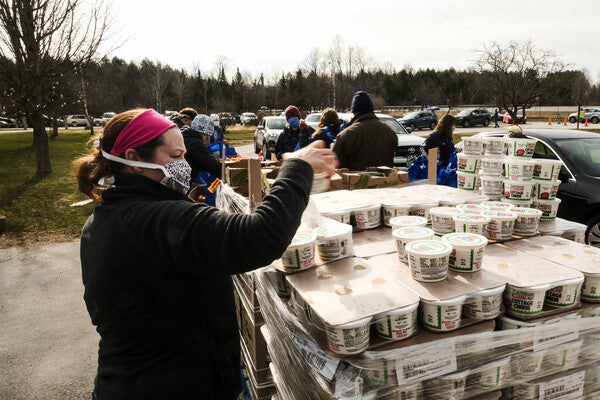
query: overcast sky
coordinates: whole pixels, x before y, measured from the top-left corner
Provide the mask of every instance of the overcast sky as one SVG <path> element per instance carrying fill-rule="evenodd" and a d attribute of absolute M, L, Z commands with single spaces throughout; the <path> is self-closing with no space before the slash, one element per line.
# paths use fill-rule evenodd
<path fill-rule="evenodd" d="M 553 50 L 574 68 L 589 70 L 592 81 L 600 82 L 600 25 L 598 18 L 600 3 L 593 0 L 506 0 L 495 2 L 480 0 L 349 0 L 342 1 L 314 0 L 295 1 L 277 0 L 258 1 L 236 0 L 126 0 L 112 3 L 125 36 L 131 36 L 127 43 L 113 54 L 127 60 L 140 60 L 145 57 L 179 68 L 191 70 L 196 66 L 207 72 L 213 71 L 217 56 L 229 57 L 233 70 L 237 65 L 241 71 L 257 75 L 263 72 L 268 79 L 295 70 L 310 50 L 317 47 L 327 51 L 335 35 L 340 35 L 346 44 L 361 46 L 379 64 L 390 63 L 399 71 L 406 63 L 418 68 L 467 68 L 475 57 L 474 50 L 480 49 L 483 42 L 532 39 L 537 48 Z"/>

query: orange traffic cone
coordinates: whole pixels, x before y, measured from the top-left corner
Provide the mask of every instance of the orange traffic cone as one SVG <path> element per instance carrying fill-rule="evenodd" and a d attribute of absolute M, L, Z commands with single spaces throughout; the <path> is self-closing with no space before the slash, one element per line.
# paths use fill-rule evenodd
<path fill-rule="evenodd" d="M 264 160 L 262 152 L 260 152 L 259 151 L 258 158 L 260 161 L 264 161 Z"/>
<path fill-rule="evenodd" d="M 564 121 L 563 125 L 566 126 L 567 126 L 567 118 L 565 118 Z"/>
<path fill-rule="evenodd" d="M 550 119 L 549 117 L 548 125 L 551 125 L 552 123 L 551 117 Z"/>
<path fill-rule="evenodd" d="M 585 123 L 584 127 L 585 125 L 587 128 L 588 124 L 588 120 L 586 117 Z"/>

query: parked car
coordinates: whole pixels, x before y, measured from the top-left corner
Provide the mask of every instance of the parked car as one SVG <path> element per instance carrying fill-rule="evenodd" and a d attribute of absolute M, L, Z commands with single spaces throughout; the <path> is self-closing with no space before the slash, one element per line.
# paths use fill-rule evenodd
<path fill-rule="evenodd" d="M 93 117 L 93 122 L 94 126 L 102 126 L 102 118 L 100 117 Z"/>
<path fill-rule="evenodd" d="M 3 119 L 0 119 L 0 128 L 9 128 L 11 127 L 9 123 Z"/>
<path fill-rule="evenodd" d="M 235 125 L 236 121 L 235 122 L 235 118 L 231 113 L 227 112 L 220 112 L 222 113 L 218 113 L 218 114 L 220 118 L 220 125 L 224 127 L 231 125 Z"/>
<path fill-rule="evenodd" d="M 66 117 L 66 124 L 73 127 L 82 126 L 88 126 L 88 121 L 85 115 L 81 114 L 77 115 L 70 115 Z"/>
<path fill-rule="evenodd" d="M 468 127 L 477 125 L 481 125 L 485 127 L 489 126 L 491 120 L 493 116 L 488 110 L 484 109 L 467 109 L 460 112 L 456 115 L 457 124 L 463 127 Z"/>
<path fill-rule="evenodd" d="M 517 124 L 526 124 L 527 120 L 527 115 L 523 116 L 523 115 L 522 111 L 521 113 L 517 112 Z M 505 123 L 512 124 L 514 123 L 512 118 L 508 112 L 506 112 L 503 117 L 503 122 Z"/>
<path fill-rule="evenodd" d="M 423 111 L 411 112 L 407 114 L 403 117 L 397 120 L 404 126 L 407 127 L 411 127 L 413 131 L 418 129 L 419 130 L 423 128 L 428 128 L 432 130 L 434 129 L 438 122 L 438 118 L 436 114 L 431 110 L 429 111 Z"/>
<path fill-rule="evenodd" d="M 276 143 L 286 124 L 286 118 L 279 116 L 266 116 L 260 121 L 254 134 L 254 147 L 256 155 L 261 152 L 266 159 L 271 159 L 271 153 L 276 153 Z"/>
<path fill-rule="evenodd" d="M 258 116 L 254 113 L 249 112 L 245 112 L 241 114 L 240 119 L 240 123 L 243 125 L 257 125 L 258 121 Z"/>
<path fill-rule="evenodd" d="M 106 125 L 106 124 L 112 117 L 116 115 L 116 113 L 114 112 L 105 112 L 102 116 L 102 126 Z"/>
<path fill-rule="evenodd" d="M 579 122 L 584 122 L 586 118 L 590 122 L 595 124 L 599 122 L 600 120 L 600 108 L 585 108 L 583 109 L 584 113 L 583 119 Z M 573 113 L 568 116 L 568 121 L 572 123 L 576 123 L 577 121 L 578 113 Z"/>
<path fill-rule="evenodd" d="M 0 127 L 9 128 L 17 128 L 18 124 L 17 125 L 17 120 L 12 118 L 6 117 L 0 117 Z"/>
<path fill-rule="evenodd" d="M 538 140 L 534 153 L 533 158 L 557 159 L 563 162 L 564 166 L 560 171 L 559 178 L 562 182 L 559 187 L 558 196 L 561 200 L 558 210 L 558 217 L 577 222 L 587 225 L 586 236 L 586 243 L 600 248 L 600 192 L 598 188 L 600 184 L 600 135 L 590 132 L 561 129 L 527 129 L 522 133 Z M 504 136 L 502 133 L 491 132 L 482 132 L 472 137 Z M 462 141 L 456 145 L 457 151 L 462 149 Z"/>
<path fill-rule="evenodd" d="M 50 127 L 48 126 L 53 126 L 53 119 L 50 117 L 44 114 L 43 113 L 42 117 L 45 126 Z M 64 125 L 64 120 L 61 118 L 56 118 L 56 121 L 59 127 Z M 86 119 L 86 123 L 87 125 L 87 121 Z M 28 125 L 31 126 L 31 125 L 32 124 Z"/>

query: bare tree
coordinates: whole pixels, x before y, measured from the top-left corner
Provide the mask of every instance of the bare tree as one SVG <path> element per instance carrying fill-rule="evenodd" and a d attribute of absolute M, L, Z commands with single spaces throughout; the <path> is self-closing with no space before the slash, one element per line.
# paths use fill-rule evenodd
<path fill-rule="evenodd" d="M 175 72 L 173 76 L 173 89 L 177 98 L 178 106 L 177 110 L 181 110 L 183 107 L 183 103 L 184 97 L 187 91 L 188 91 L 189 79 L 186 73 L 182 70 Z"/>
<path fill-rule="evenodd" d="M 56 97 L 56 88 L 61 76 L 92 59 L 105 39 L 112 24 L 108 3 L 97 3 L 90 5 L 82 0 L 0 0 L 0 72 L 11 86 L 12 96 L 33 126 L 33 140 L 36 151 L 37 176 L 45 175 L 51 171 L 48 142 L 42 114 L 47 105 Z"/>
<path fill-rule="evenodd" d="M 170 82 L 170 74 L 171 70 L 170 66 L 164 67 L 161 62 L 154 63 L 148 59 L 144 59 L 141 64 L 141 70 L 147 78 L 149 84 L 146 88 L 147 94 L 152 98 L 155 108 L 158 112 L 161 112 L 163 107 L 162 100 L 164 94 Z"/>
<path fill-rule="evenodd" d="M 302 67 L 306 70 L 307 74 L 311 73 L 318 74 L 322 69 L 323 71 L 325 64 L 326 66 L 325 56 L 321 50 L 317 46 L 309 52 L 302 63 Z"/>
<path fill-rule="evenodd" d="M 537 101 L 539 97 L 544 95 L 551 87 L 548 77 L 564 70 L 566 65 L 551 51 L 537 49 L 530 40 L 525 42 L 512 41 L 503 46 L 495 42 L 483 46 L 483 50 L 478 51 L 480 57 L 474 61 L 474 67 L 482 76 L 487 89 L 494 99 L 498 99 L 499 105 L 506 109 L 514 120 L 517 121 L 517 110 L 522 109 L 525 116 L 525 110 Z"/>

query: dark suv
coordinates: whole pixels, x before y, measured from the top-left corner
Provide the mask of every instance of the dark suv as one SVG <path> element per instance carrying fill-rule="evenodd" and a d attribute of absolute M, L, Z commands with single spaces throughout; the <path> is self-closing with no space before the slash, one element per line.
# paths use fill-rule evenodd
<path fill-rule="evenodd" d="M 438 122 L 438 118 L 434 112 L 430 111 L 422 111 L 418 112 L 411 112 L 407 114 L 403 117 L 397 120 L 404 126 L 412 128 L 413 131 L 418 129 L 427 128 L 433 130 L 436 126 Z"/>
<path fill-rule="evenodd" d="M 480 125 L 485 127 L 489 126 L 490 122 L 492 118 L 492 114 L 488 110 L 484 109 L 467 109 L 460 112 L 456 115 L 457 123 L 459 125 L 466 128 L 471 126 Z"/>
<path fill-rule="evenodd" d="M 224 127 L 236 124 L 236 120 L 234 116 L 230 113 L 226 112 L 220 112 L 222 113 L 218 113 L 220 120 L 220 125 Z"/>

